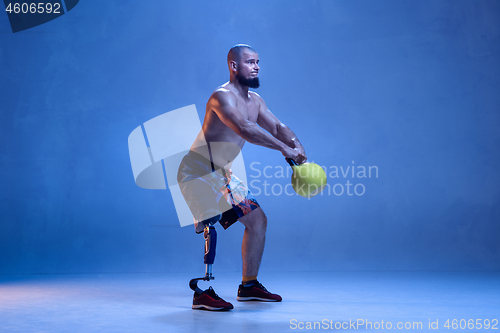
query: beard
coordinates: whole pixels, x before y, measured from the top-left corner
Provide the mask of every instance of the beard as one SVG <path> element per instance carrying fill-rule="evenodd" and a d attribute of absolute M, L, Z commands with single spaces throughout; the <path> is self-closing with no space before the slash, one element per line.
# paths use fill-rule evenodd
<path fill-rule="evenodd" d="M 236 77 L 239 83 L 243 86 L 245 86 L 251 88 L 258 88 L 260 85 L 259 78 L 257 77 L 248 79 L 243 77 L 239 75 L 236 76 Z"/>

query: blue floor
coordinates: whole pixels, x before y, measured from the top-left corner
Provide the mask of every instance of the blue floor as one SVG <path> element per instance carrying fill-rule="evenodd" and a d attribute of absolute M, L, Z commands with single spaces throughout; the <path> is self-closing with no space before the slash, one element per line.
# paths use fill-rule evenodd
<path fill-rule="evenodd" d="M 323 330 L 385 331 L 389 329 L 412 332 L 421 331 L 447 332 L 496 331 L 500 328 L 500 272 L 342 271 L 328 272 L 285 272 L 261 273 L 259 279 L 271 291 L 282 295 L 283 303 L 236 302 L 236 293 L 240 278 L 238 272 L 215 272 L 216 280 L 210 283 L 219 295 L 236 306 L 231 312 L 210 312 L 191 309 L 192 293 L 187 284 L 193 274 L 101 274 L 0 276 L 0 332 L 283 332 Z M 199 286 L 206 289 L 209 284 L 203 281 Z M 430 322 L 435 327 L 439 329 L 429 329 Z M 449 328 L 445 327 L 448 319 Z"/>

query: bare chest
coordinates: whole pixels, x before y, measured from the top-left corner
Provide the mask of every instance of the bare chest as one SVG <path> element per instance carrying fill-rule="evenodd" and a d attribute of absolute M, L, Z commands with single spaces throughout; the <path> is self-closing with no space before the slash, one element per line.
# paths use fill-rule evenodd
<path fill-rule="evenodd" d="M 248 100 L 245 100 L 239 97 L 238 101 L 237 108 L 240 113 L 248 120 L 255 123 L 257 122 L 257 120 L 259 112 L 259 105 L 256 100 L 252 98 Z"/>

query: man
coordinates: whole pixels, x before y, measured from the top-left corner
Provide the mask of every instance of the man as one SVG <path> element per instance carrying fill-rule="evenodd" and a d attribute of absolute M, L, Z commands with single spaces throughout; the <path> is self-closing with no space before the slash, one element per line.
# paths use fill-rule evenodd
<path fill-rule="evenodd" d="M 201 233 L 208 223 L 219 222 L 226 229 L 237 220 L 245 226 L 242 246 L 243 278 L 238 290 L 238 301 L 256 300 L 261 301 L 281 301 L 281 297 L 266 290 L 257 279 L 265 242 L 267 219 L 262 209 L 248 189 L 229 169 L 246 141 L 279 151 L 287 158 L 292 159 L 299 164 L 304 163 L 307 158 L 303 147 L 293 132 L 273 115 L 259 95 L 248 88 L 259 88 L 259 58 L 257 53 L 250 45 L 239 44 L 230 49 L 227 59 L 230 75 L 230 81 L 217 88 L 208 100 L 202 130 L 179 167 L 178 180 L 182 192 L 195 218 L 196 233 Z M 202 293 L 194 292 L 193 309 L 225 310 L 232 309 L 232 305 L 219 297 L 211 287 Z"/>

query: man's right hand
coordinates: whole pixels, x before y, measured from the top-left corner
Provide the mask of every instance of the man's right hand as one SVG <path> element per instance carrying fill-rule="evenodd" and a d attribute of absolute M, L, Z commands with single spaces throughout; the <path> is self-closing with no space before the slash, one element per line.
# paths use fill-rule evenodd
<path fill-rule="evenodd" d="M 295 161 L 299 165 L 304 163 L 305 161 L 306 163 L 307 157 L 304 155 L 306 154 L 301 152 L 303 151 L 302 149 L 294 148 L 288 148 L 288 147 L 281 153 L 287 158 L 289 158 Z"/>

